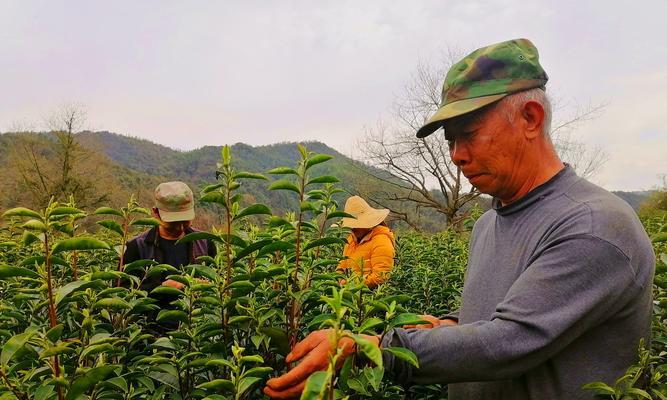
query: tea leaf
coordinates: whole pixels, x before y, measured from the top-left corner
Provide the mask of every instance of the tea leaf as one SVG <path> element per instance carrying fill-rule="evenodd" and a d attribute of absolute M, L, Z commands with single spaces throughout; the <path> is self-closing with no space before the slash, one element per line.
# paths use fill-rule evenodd
<path fill-rule="evenodd" d="M 272 215 L 271 211 L 266 205 L 262 204 L 254 204 L 240 211 L 232 220 L 236 220 L 246 216 L 262 214 L 267 215 Z"/>
<path fill-rule="evenodd" d="M 122 212 L 119 211 L 110 207 L 100 207 L 94 211 L 92 215 L 115 215 L 120 217 L 124 217 L 123 216 Z"/>
<path fill-rule="evenodd" d="M 240 379 L 238 388 L 237 393 L 238 398 L 248 391 L 253 386 L 263 380 L 261 379 L 263 378 L 255 377 L 246 377 L 241 379 Z"/>
<path fill-rule="evenodd" d="M 278 175 L 283 174 L 287 174 L 298 175 L 297 171 L 291 168 L 287 167 L 277 167 L 266 172 L 269 174 L 274 174 Z"/>
<path fill-rule="evenodd" d="M 52 251 L 53 255 L 63 251 L 70 251 L 75 250 L 79 251 L 88 250 L 102 249 L 107 250 L 111 250 L 111 246 L 103 241 L 94 238 L 88 237 L 75 237 L 77 238 L 66 239 L 59 242 L 53 247 Z"/>
<path fill-rule="evenodd" d="M 235 388 L 234 384 L 229 380 L 225 379 L 216 379 L 209 382 L 204 383 L 197 386 L 196 387 L 200 389 L 205 389 L 219 391 L 234 392 Z"/>
<path fill-rule="evenodd" d="M 256 173 L 244 172 L 238 172 L 240 173 L 236 173 L 233 177 L 233 179 L 254 179 L 269 180 L 264 175 Z"/>
<path fill-rule="evenodd" d="M 91 368 L 86 373 L 75 380 L 68 391 L 65 400 L 74 400 L 88 391 L 97 384 L 105 379 L 108 375 L 114 371 L 117 367 L 113 365 L 103 365 L 103 366 Z"/>
<path fill-rule="evenodd" d="M 2 348 L 2 352 L 0 354 L 0 364 L 6 369 L 9 363 L 18 350 L 24 347 L 31 337 L 38 332 L 34 330 L 32 331 L 28 331 L 12 336 L 5 344 Z"/>
<path fill-rule="evenodd" d="M 120 224 L 115 221 L 111 220 L 101 220 L 103 221 L 99 221 L 96 223 L 107 229 L 108 229 L 122 237 L 124 234 L 123 230 Z"/>
<path fill-rule="evenodd" d="M 307 185 L 315 184 L 320 183 L 333 183 L 340 182 L 339 179 L 333 176 L 319 176 L 308 181 L 306 184 Z"/>
<path fill-rule="evenodd" d="M 180 244 L 187 243 L 200 240 L 222 241 L 219 236 L 211 233 L 205 232 L 193 232 L 184 236 L 176 241 L 176 244 Z"/>
<path fill-rule="evenodd" d="M 5 265 L 0 265 L 0 280 L 3 280 L 7 278 L 14 277 L 18 277 L 20 276 L 25 277 L 38 278 L 41 276 L 37 272 L 30 270 L 26 268 L 17 267 L 13 267 Z"/>
<path fill-rule="evenodd" d="M 358 350 L 362 352 L 368 359 L 378 366 L 382 366 L 382 357 L 380 348 L 376 345 L 367 339 L 360 335 L 354 334 L 347 334 L 347 336 L 353 339 L 357 345 Z"/>
<path fill-rule="evenodd" d="M 16 207 L 18 208 L 13 208 L 4 212 L 3 217 L 19 216 L 24 217 L 30 217 L 38 219 L 41 219 L 41 215 L 38 213 L 30 209 L 23 207 Z"/>
<path fill-rule="evenodd" d="M 185 312 L 178 310 L 161 310 L 158 314 L 156 321 L 159 322 L 174 322 L 178 321 L 179 322 L 188 323 L 188 316 Z"/>
<path fill-rule="evenodd" d="M 399 347 L 390 347 L 388 348 L 383 348 L 382 351 L 385 351 L 404 361 L 405 361 L 417 368 L 419 368 L 418 360 L 415 354 L 411 351 L 405 348 Z"/>
<path fill-rule="evenodd" d="M 329 382 L 331 378 L 331 373 L 328 371 L 319 371 L 312 374 L 308 379 L 305 386 L 300 399 L 303 400 L 319 400 L 324 399 L 325 394 L 328 388 Z"/>
<path fill-rule="evenodd" d="M 50 213 L 51 216 L 68 215 L 74 215 L 81 214 L 85 215 L 84 211 L 81 210 L 74 207 L 55 207 Z"/>
<path fill-rule="evenodd" d="M 306 162 L 306 170 L 307 170 L 311 167 L 317 164 L 325 162 L 333 158 L 333 156 L 325 154 L 317 154 L 312 157 Z"/>
<path fill-rule="evenodd" d="M 287 180 L 279 180 L 274 182 L 269 186 L 269 190 L 289 190 L 294 192 L 300 195 L 300 191 L 298 187 L 293 183 Z"/>
<path fill-rule="evenodd" d="M 160 225 L 160 221 L 154 218 L 141 218 L 133 221 L 130 225 L 135 226 L 147 226 L 156 227 Z"/>

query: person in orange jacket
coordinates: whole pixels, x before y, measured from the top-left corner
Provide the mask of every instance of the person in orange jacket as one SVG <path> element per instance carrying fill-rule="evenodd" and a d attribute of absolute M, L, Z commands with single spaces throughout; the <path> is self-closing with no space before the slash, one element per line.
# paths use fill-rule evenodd
<path fill-rule="evenodd" d="M 341 226 L 353 229 L 344 248 L 343 254 L 346 258 L 339 263 L 337 270 L 350 270 L 358 276 L 363 276 L 365 284 L 370 288 L 374 288 L 388 279 L 388 275 L 394 265 L 395 245 L 394 235 L 384 222 L 389 213 L 388 209 L 374 209 L 362 198 L 358 196 L 351 196 L 346 202 L 344 211 L 356 217 L 352 218 L 347 217 L 342 219 Z"/>

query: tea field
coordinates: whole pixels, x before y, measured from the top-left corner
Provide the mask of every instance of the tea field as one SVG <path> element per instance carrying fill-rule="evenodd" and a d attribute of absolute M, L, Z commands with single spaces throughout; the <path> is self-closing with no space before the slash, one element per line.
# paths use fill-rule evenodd
<path fill-rule="evenodd" d="M 4 223 L 0 238 L 0 399 L 111 399 L 262 399 L 261 389 L 266 379 L 286 372 L 284 358 L 292 346 L 309 332 L 324 327 L 332 328 L 335 338 L 351 337 L 357 342 L 360 354 L 347 359 L 340 370 L 333 368 L 337 355 L 333 356 L 329 370 L 314 374 L 302 398 L 397 399 L 446 399 L 446 387 L 437 385 L 402 388 L 384 379 L 380 353 L 359 334 L 380 334 L 394 327 L 419 322 L 421 313 L 444 315 L 458 307 L 467 257 L 468 234 L 448 231 L 432 235 L 398 231 L 396 265 L 390 280 L 373 292 L 353 278 L 335 272 L 347 232 L 334 223 L 346 214 L 339 209 L 337 177 L 312 175 L 312 167 L 332 158 L 299 147 L 301 158 L 292 166 L 282 166 L 262 174 L 236 170 L 228 147 L 223 149 L 215 181 L 203 189 L 200 202 L 216 204 L 225 224 L 218 229 L 188 235 L 180 240 L 212 239 L 219 249 L 216 258 L 203 257 L 181 270 L 151 261 L 123 262 L 124 243 L 139 232 L 156 224 L 149 212 L 132 199 L 121 209 L 102 207 L 87 213 L 76 207 L 75 198 L 66 203 L 52 202 L 42 210 L 16 208 L 3 212 Z M 643 223 L 654 238 L 658 260 L 655 288 L 653 339 L 638 363 L 613 387 L 591 382 L 590 389 L 609 399 L 667 398 L 667 325 L 667 218 L 654 216 Z M 244 182 L 262 180 L 272 190 L 286 191 L 293 197 L 293 211 L 277 216 L 264 204 L 243 204 Z M 148 293 L 140 289 L 142 281 L 158 274 L 184 284 L 182 290 L 161 286 Z M 409 362 L 419 364 L 412 353 L 402 349 L 384 349 Z M 155 303 L 168 298 L 171 308 L 161 310 Z"/>

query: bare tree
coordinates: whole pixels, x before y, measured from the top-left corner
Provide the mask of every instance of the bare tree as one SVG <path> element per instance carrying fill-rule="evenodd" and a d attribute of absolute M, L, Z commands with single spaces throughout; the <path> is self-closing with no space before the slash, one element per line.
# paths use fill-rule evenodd
<path fill-rule="evenodd" d="M 567 117 L 563 118 L 552 125 L 550 134 L 553 143 L 561 159 L 570 165 L 576 171 L 578 175 L 587 178 L 594 176 L 608 160 L 608 155 L 599 146 L 591 147 L 573 138 L 576 128 L 599 117 L 605 111 L 606 103 L 590 104 L 583 106 L 577 106 L 573 112 Z M 560 100 L 551 98 L 552 103 L 558 105 L 562 103 Z M 557 113 L 562 112 L 562 107 L 554 107 Z"/>
<path fill-rule="evenodd" d="M 441 62 L 436 64 L 420 61 L 410 81 L 395 101 L 388 120 L 378 122 L 375 127 L 367 129 L 358 146 L 366 163 L 387 173 L 369 172 L 373 179 L 382 183 L 385 188 L 379 189 L 374 185 L 364 187 L 361 194 L 373 200 L 376 204 L 391 210 L 396 218 L 403 220 L 411 226 L 416 227 L 420 224 L 416 220 L 424 210 L 432 210 L 444 216 L 448 226 L 457 227 L 467 216 L 465 210 L 480 194 L 474 187 L 470 186 L 458 168 L 452 163 L 444 135 L 433 134 L 423 139 L 416 138 L 415 133 L 440 106 L 442 80 L 446 72 L 462 56 L 461 52 L 449 49 L 444 55 Z M 575 168 L 580 175 L 589 176 L 595 173 L 606 160 L 606 155 L 598 149 L 591 151 L 582 143 L 572 140 L 570 135 L 574 128 L 598 116 L 605 105 L 597 105 L 577 110 L 573 116 L 554 124 L 552 139 L 563 159 Z"/>
<path fill-rule="evenodd" d="M 70 104 L 62 105 L 46 122 L 47 133 L 34 132 L 33 127 L 25 131 L 26 124 L 15 124 L 11 133 L 16 134 L 16 140 L 11 141 L 7 150 L 9 159 L 18 176 L 17 189 L 28 194 L 35 206 L 44 206 L 51 197 L 65 202 L 72 194 L 82 206 L 95 206 L 107 200 L 107 195 L 96 189 L 100 182 L 100 176 L 90 169 L 95 162 L 91 158 L 96 153 L 81 146 L 76 139 L 76 134 L 84 128 L 86 121 L 86 113 L 83 106 Z"/>

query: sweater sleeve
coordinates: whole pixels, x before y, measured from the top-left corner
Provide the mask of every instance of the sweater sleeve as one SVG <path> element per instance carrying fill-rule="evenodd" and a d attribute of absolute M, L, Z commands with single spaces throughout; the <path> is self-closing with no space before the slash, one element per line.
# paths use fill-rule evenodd
<path fill-rule="evenodd" d="M 384 352 L 385 367 L 398 382 L 423 384 L 508 379 L 518 376 L 552 357 L 588 330 L 615 314 L 640 289 L 635 280 L 635 275 L 627 256 L 612 244 L 593 236 L 581 234 L 566 238 L 546 249 L 532 261 L 510 288 L 502 302 L 498 304 L 491 320 L 455 326 L 444 326 L 428 330 L 409 330 L 397 329 L 384 336 L 382 347 L 399 346 L 412 350 L 418 357 L 420 368 L 416 369 Z"/>
<path fill-rule="evenodd" d="M 388 275 L 393 267 L 395 250 L 392 241 L 385 235 L 377 235 L 373 240 L 373 247 L 370 256 L 370 270 L 368 273 L 364 273 L 365 278 L 365 282 L 368 287 L 375 287 L 384 282 L 388 279 Z"/>

